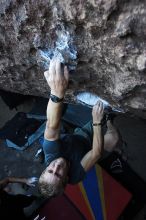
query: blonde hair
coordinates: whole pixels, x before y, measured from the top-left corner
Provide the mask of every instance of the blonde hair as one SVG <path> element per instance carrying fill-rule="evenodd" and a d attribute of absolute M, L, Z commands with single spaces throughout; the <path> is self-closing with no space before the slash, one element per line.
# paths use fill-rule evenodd
<path fill-rule="evenodd" d="M 65 179 L 63 180 L 59 183 L 55 184 L 56 183 L 50 183 L 46 181 L 43 180 L 42 175 L 39 180 L 38 186 L 39 188 L 39 190 L 42 196 L 45 198 L 55 197 L 59 195 L 63 194 L 65 187 L 67 184 L 67 178 L 63 178 Z"/>

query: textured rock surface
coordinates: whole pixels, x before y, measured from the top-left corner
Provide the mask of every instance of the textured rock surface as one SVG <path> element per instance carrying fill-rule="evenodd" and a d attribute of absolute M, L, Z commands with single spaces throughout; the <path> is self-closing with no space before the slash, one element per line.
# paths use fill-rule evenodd
<path fill-rule="evenodd" d="M 47 96 L 48 88 L 43 76 L 43 71 L 42 67 L 38 65 L 37 58 L 37 49 L 48 48 L 55 44 L 55 31 L 59 23 L 66 27 L 69 32 L 74 36 L 74 40 L 77 47 L 78 55 L 78 65 L 76 73 L 71 75 L 70 86 L 66 98 L 68 101 L 73 99 L 73 95 L 74 91 L 84 90 L 93 92 L 105 99 L 115 106 L 120 106 L 127 110 L 146 118 L 146 21 L 146 0 L 124 0 L 120 1 L 116 0 L 67 0 L 63 1 L 47 0 L 0 0 L 0 88 L 6 90 L 26 94 L 41 96 Z"/>

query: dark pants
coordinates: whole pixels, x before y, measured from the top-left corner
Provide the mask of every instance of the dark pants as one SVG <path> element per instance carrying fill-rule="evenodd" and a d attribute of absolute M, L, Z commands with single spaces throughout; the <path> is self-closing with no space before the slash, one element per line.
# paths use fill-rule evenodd
<path fill-rule="evenodd" d="M 91 145 L 92 145 L 93 137 L 93 128 L 92 121 L 90 121 L 81 128 L 77 128 L 74 130 L 74 134 L 77 134 L 82 136 L 86 138 L 90 144 Z M 103 125 L 102 128 L 102 132 L 103 136 L 105 134 L 107 129 L 106 125 Z"/>

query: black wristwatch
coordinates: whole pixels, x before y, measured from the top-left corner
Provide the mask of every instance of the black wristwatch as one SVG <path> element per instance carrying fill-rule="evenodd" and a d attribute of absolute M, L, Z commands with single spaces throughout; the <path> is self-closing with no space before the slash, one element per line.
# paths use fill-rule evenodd
<path fill-rule="evenodd" d="M 50 94 L 51 101 L 57 103 L 62 102 L 64 98 L 60 98 L 52 94 Z"/>

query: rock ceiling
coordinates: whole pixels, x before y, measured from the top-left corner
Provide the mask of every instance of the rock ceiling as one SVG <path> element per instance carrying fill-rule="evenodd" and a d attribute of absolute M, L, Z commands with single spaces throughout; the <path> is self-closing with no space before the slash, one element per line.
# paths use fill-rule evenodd
<path fill-rule="evenodd" d="M 75 97 L 75 92 L 82 91 L 86 91 L 91 92 L 110 102 L 112 106 L 117 106 L 140 116 L 146 119 L 146 23 L 146 0 L 120 0 L 122 1 L 114 0 L 57 0 L 2 0 L 0 3 L 0 89 L 30 95 L 48 97 L 48 87 L 43 75 L 44 68 L 38 62 L 37 54 L 40 49 L 46 49 L 52 47 L 55 43 L 56 38 L 55 33 L 59 23 L 73 36 L 77 51 L 77 68 L 75 72 L 71 74 L 69 88 L 66 97 L 67 102 L 72 102 Z"/>

